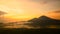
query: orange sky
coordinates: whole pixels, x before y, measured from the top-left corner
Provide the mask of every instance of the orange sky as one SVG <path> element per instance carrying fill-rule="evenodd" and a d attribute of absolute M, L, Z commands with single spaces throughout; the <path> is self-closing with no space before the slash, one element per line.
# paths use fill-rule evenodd
<path fill-rule="evenodd" d="M 46 12 L 58 10 L 60 10 L 60 4 L 59 6 L 60 2 L 60 1 L 56 1 L 52 2 L 54 1 L 50 1 L 48 0 L 45 4 L 44 0 L 43 0 L 39 2 L 37 2 L 29 0 L 0 0 L 0 10 L 8 13 L 9 14 L 4 15 L 4 19 L 8 20 L 8 19 L 12 21 L 12 20 L 16 21 L 17 20 L 27 20 L 37 17 L 41 16 L 42 14 L 46 14 L 47 16 Z M 51 14 L 55 14 L 57 13 L 53 13 Z M 60 15 L 60 14 L 59 13 L 59 15 Z M 54 17 L 55 17 L 55 16 L 54 15 Z"/>

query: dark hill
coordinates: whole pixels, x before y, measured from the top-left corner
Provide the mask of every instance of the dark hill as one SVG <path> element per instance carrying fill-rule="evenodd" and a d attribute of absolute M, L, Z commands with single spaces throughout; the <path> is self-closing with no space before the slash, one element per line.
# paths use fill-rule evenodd
<path fill-rule="evenodd" d="M 33 20 L 29 20 L 29 22 L 34 22 L 29 24 L 31 25 L 36 26 L 45 26 L 54 25 L 58 26 L 56 25 L 60 26 L 60 20 L 53 19 L 46 16 L 40 16 L 42 17 L 31 19 Z"/>

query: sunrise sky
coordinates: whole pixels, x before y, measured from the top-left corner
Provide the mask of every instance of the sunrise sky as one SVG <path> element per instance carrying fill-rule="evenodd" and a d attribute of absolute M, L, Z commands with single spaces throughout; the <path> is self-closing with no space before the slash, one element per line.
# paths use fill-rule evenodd
<path fill-rule="evenodd" d="M 4 19 L 7 21 L 15 21 L 22 20 L 20 21 L 24 20 L 28 20 L 33 18 L 38 17 L 44 14 L 47 15 L 52 15 L 52 13 L 54 18 L 56 14 L 57 16 L 58 14 L 59 13 L 55 13 L 51 11 L 60 11 L 60 0 L 40 0 L 36 1 L 32 0 L 0 0 L 0 11 L 2 11 L 8 13 L 4 15 Z M 50 14 L 48 13 L 51 12 Z M 60 13 L 59 14 L 60 16 Z M 56 18 L 57 18 L 57 17 L 56 16 Z M 59 18 L 58 17 L 58 19 L 59 19 Z"/>

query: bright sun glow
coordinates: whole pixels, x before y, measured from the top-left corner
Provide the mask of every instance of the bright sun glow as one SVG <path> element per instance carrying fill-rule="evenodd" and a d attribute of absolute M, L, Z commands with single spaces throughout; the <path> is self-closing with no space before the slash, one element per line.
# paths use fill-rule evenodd
<path fill-rule="evenodd" d="M 47 1 L 46 3 L 42 3 L 45 1 L 43 0 L 43 2 L 36 2 L 28 0 L 0 0 L 0 11 L 8 12 L 6 13 L 8 14 L 4 15 L 5 20 L 6 18 L 10 18 L 12 20 L 13 19 L 20 20 L 18 19 L 22 20 L 26 20 L 30 19 L 41 16 L 43 14 L 45 14 L 45 12 L 57 10 L 60 10 L 60 4 L 59 6 L 60 1 L 56 1 L 52 2 Z"/>

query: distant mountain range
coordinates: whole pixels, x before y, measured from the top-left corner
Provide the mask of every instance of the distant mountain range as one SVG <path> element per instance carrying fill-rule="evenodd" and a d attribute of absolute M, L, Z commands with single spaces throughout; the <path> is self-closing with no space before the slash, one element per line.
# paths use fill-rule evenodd
<path fill-rule="evenodd" d="M 22 21 L 21 22 L 19 21 L 19 22 L 12 22 L 7 24 L 8 25 L 12 26 L 13 25 L 17 27 L 19 25 L 19 29 L 21 25 L 24 25 L 22 27 L 24 26 L 25 27 L 25 26 L 28 26 L 29 28 L 31 27 L 32 28 L 33 27 L 33 28 L 39 28 L 42 27 L 45 28 L 47 25 L 48 27 L 52 25 L 54 25 L 54 27 L 56 26 L 57 27 L 60 28 L 60 20 L 52 19 L 52 18 L 46 16 L 42 16 L 38 18 L 33 18 L 34 19 L 28 20 L 28 21 Z M 0 23 L 0 26 L 3 25 L 3 23 L 2 24 Z M 11 25 L 11 24 L 13 24 Z M 6 25 L 6 24 L 5 25 Z"/>
<path fill-rule="evenodd" d="M 52 25 L 60 26 L 60 20 L 53 19 L 46 16 L 40 16 L 42 17 L 31 19 L 32 20 L 28 20 L 28 22 L 33 22 L 28 24 L 31 26 L 43 26 L 41 27 Z"/>

